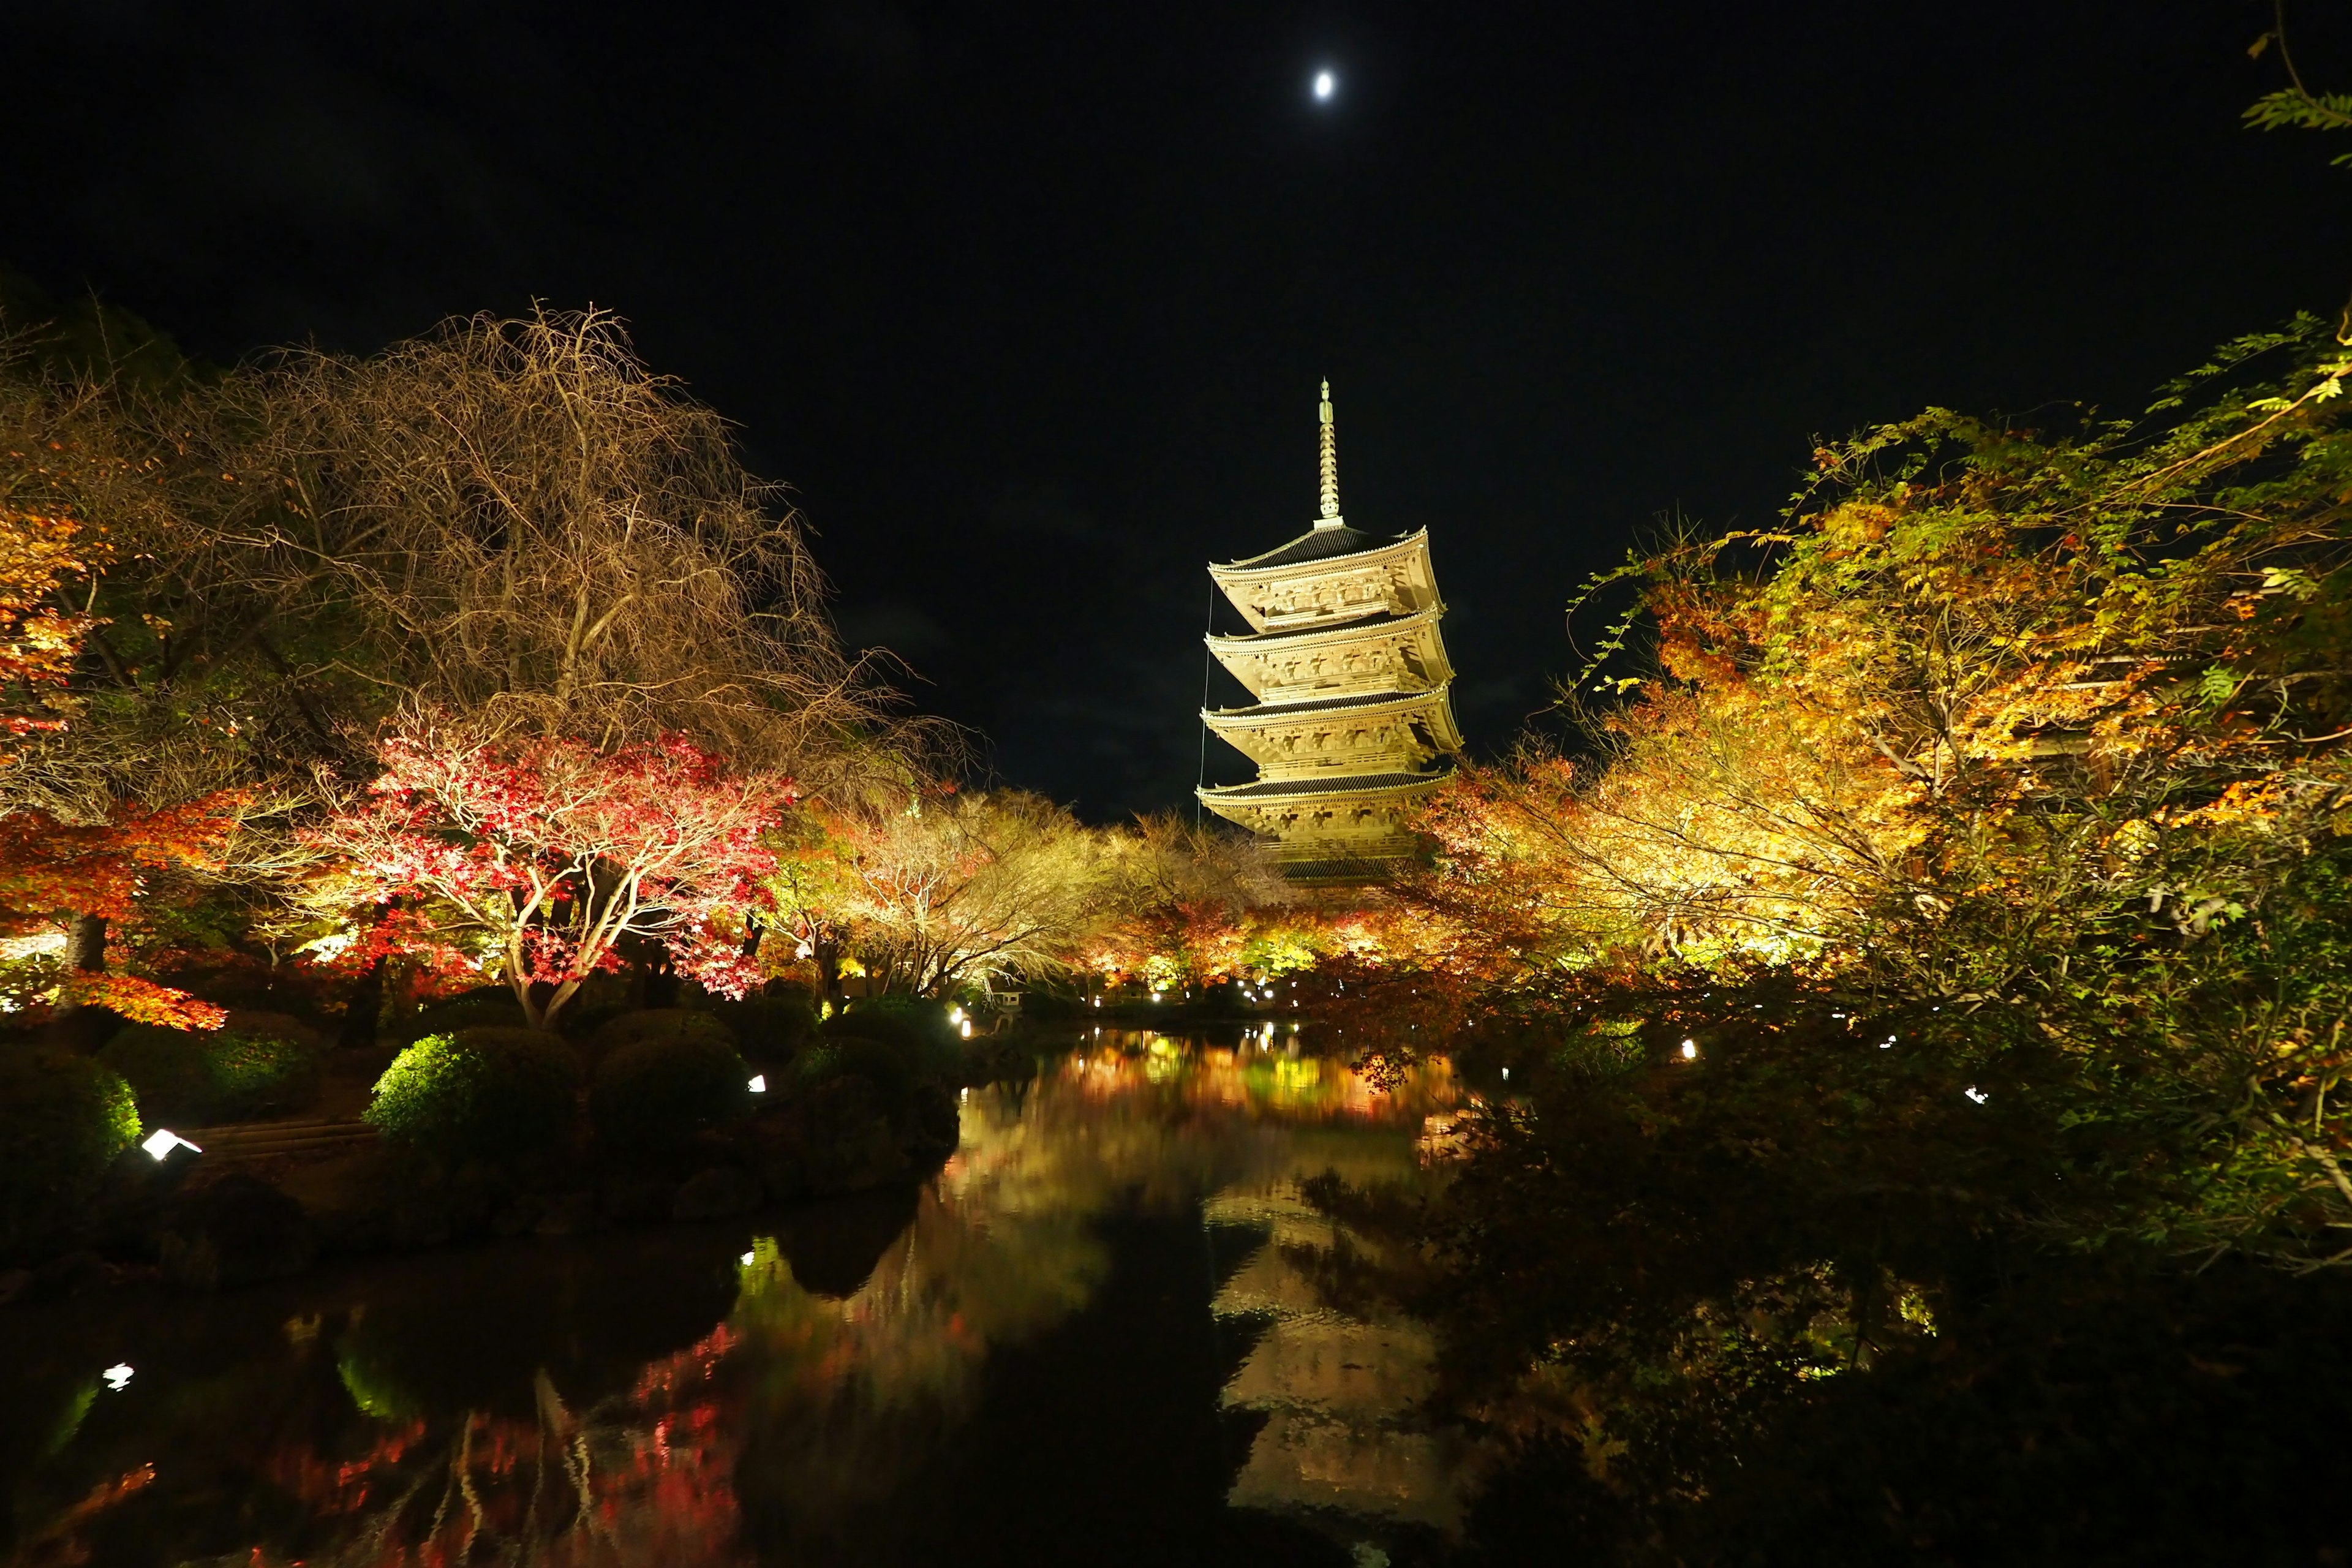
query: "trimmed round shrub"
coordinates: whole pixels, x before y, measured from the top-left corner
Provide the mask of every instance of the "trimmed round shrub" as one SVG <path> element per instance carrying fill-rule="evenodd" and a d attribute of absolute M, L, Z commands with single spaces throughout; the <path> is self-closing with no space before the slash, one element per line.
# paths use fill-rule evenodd
<path fill-rule="evenodd" d="M 92 1058 L 72 1054 L 17 1049 L 0 1054 L 0 1257 L 12 1256 L 61 1231 L 80 1214 L 115 1159 L 137 1140 L 142 1128 L 131 1089 L 121 1076 Z"/>
<path fill-rule="evenodd" d="M 804 987 L 793 986 L 714 1005 L 714 1011 L 730 1026 L 745 1056 L 764 1062 L 782 1062 L 798 1053 L 814 1034 L 818 1021 L 814 1001 Z"/>
<path fill-rule="evenodd" d="M 737 1035 L 720 1019 L 709 1013 L 683 1008 L 638 1009 L 612 1017 L 600 1026 L 593 1037 L 593 1047 L 601 1056 L 608 1056 L 624 1048 L 650 1040 L 697 1038 L 711 1040 L 732 1049 L 737 1046 Z"/>
<path fill-rule="evenodd" d="M 795 1099 L 835 1079 L 850 1077 L 863 1078 L 872 1083 L 893 1106 L 903 1103 L 919 1079 L 913 1050 L 901 1042 L 826 1034 L 803 1051 L 793 1063 L 786 1091 Z"/>
<path fill-rule="evenodd" d="M 403 1035 L 413 1041 L 432 1035 L 451 1035 L 464 1030 L 485 1028 L 527 1028 L 527 1019 L 510 987 L 499 985 L 480 987 L 426 1005 L 410 1022 Z"/>
<path fill-rule="evenodd" d="M 205 1122 L 211 1097 L 205 1038 L 195 1032 L 134 1024 L 119 1030 L 99 1052 L 99 1060 L 128 1082 L 142 1115 L 152 1121 Z"/>
<path fill-rule="evenodd" d="M 696 1028 L 636 1039 L 612 1051 L 599 1066 L 590 1094 L 590 1110 L 599 1140 L 614 1150 L 654 1151 L 677 1147 L 699 1131 L 725 1126 L 748 1115 L 752 1106 L 749 1067 L 724 1034 Z"/>
<path fill-rule="evenodd" d="M 478 1027 L 425 1037 L 401 1052 L 379 1081 L 365 1118 L 389 1137 L 448 1157 L 514 1158 L 538 1152 L 560 1142 L 574 1122 L 581 1074 L 576 1054 L 556 1037 L 520 1028 Z"/>
<path fill-rule="evenodd" d="M 320 1086 L 322 1053 L 318 1047 L 289 1033 L 268 1032 L 250 1026 L 196 1032 L 136 1025 L 121 1029 L 100 1052 L 100 1059 L 129 1081 L 142 1112 L 150 1120 L 173 1120 L 195 1123 L 241 1120 L 300 1109 L 314 1098 Z"/>
<path fill-rule="evenodd" d="M 948 1081 L 960 1077 L 964 1047 L 956 1026 L 949 1023 L 944 1004 L 898 996 L 855 1001 L 847 1011 L 824 1022 L 819 1032 L 824 1039 L 868 1039 L 893 1047 L 911 1078 Z"/>

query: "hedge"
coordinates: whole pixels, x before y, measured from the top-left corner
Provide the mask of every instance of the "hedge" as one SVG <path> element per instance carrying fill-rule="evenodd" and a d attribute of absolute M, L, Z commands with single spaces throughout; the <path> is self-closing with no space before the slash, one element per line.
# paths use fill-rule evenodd
<path fill-rule="evenodd" d="M 142 1128 L 131 1089 L 121 1076 L 98 1061 L 79 1055 L 14 1047 L 0 1051 L 0 1257 L 12 1257 L 65 1229 L 82 1211 L 116 1158 L 137 1140 Z"/>
<path fill-rule="evenodd" d="M 720 1034 L 698 1027 L 667 1034 L 653 1034 L 617 1047 L 600 1063 L 590 1095 L 591 1113 L 601 1145 L 617 1152 L 653 1152 L 677 1147 L 701 1131 L 723 1127 L 749 1114 L 754 1100 L 748 1087 L 750 1069 L 732 1044 Z"/>
<path fill-rule="evenodd" d="M 422 1037 L 402 1052 L 378 1082 L 365 1119 L 393 1139 L 449 1157 L 515 1158 L 535 1153 L 561 1142 L 574 1123 L 581 1074 L 577 1057 L 568 1044 L 553 1037 L 521 1028 L 476 1027 Z"/>
<path fill-rule="evenodd" d="M 626 1047 L 652 1039 L 705 1038 L 735 1049 L 738 1038 L 725 1022 L 709 1013 L 679 1008 L 630 1010 L 604 1021 L 593 1036 L 593 1047 L 600 1059 Z"/>
<path fill-rule="evenodd" d="M 128 1080 L 147 1120 L 200 1123 L 248 1119 L 270 1112 L 302 1109 L 317 1095 L 321 1070 L 321 1051 L 305 1040 L 253 1029 L 228 1028 L 201 1033 L 134 1024 L 118 1032 L 100 1051 L 100 1059 Z"/>

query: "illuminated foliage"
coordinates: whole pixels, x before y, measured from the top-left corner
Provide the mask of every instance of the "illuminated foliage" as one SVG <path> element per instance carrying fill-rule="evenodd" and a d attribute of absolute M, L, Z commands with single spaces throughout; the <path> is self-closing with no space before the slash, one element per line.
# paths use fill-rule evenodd
<path fill-rule="evenodd" d="M 147 876 L 178 868 L 205 868 L 215 865 L 235 825 L 237 796 L 206 798 L 154 813 L 126 806 L 107 825 L 76 826 L 62 823 L 34 808 L 0 815 L 0 917 L 13 931 L 53 925 L 70 913 L 89 913 L 117 921 L 134 915 Z"/>
<path fill-rule="evenodd" d="M 317 647 L 320 665 L 353 657 L 398 701 L 461 713 L 487 736 L 572 735 L 603 748 L 657 744 L 680 732 L 749 766 L 784 769 L 844 799 L 902 777 L 939 728 L 892 717 L 892 700 L 841 647 L 824 604 L 824 584 L 781 489 L 747 474 L 726 421 L 642 363 L 614 317 L 597 311 L 460 319 L 362 361 L 295 350 L 233 375 L 207 403 L 205 432 L 249 470 L 235 531 L 257 541 L 268 573 L 337 607 L 344 648 Z"/>
<path fill-rule="evenodd" d="M 1109 978 L 1142 978 L 1160 987 L 1204 983 L 1244 972 L 1280 973 L 1311 960 L 1315 923 L 1311 917 L 1290 918 L 1291 892 L 1255 842 L 1228 829 L 1196 825 L 1172 813 L 1140 817 L 1133 826 L 1107 836 L 1105 913 L 1087 951 L 1087 968 Z"/>
<path fill-rule="evenodd" d="M 96 623 L 92 616 L 66 613 L 55 602 L 59 590 L 104 557 L 70 516 L 36 515 L 13 510 L 0 499 L 0 690 L 8 694 L 9 704 L 0 721 L 10 736 L 54 729 L 64 721 L 53 710 L 50 693 L 66 683 L 82 639 Z"/>
<path fill-rule="evenodd" d="M 449 1156 L 499 1160 L 528 1156 L 562 1139 L 574 1121 L 580 1078 L 578 1059 L 568 1044 L 534 1030 L 476 1028 L 423 1037 L 403 1051 L 378 1082 L 365 1119 L 389 1137 Z"/>
<path fill-rule="evenodd" d="M 1517 1047 L 1570 1063 L 1591 1018 L 1628 1019 L 1659 1034 L 1638 1058 L 1655 1064 L 1675 1036 L 1710 1042 L 1717 1068 L 1643 1089 L 1648 1121 L 1688 1115 L 1767 1151 L 1819 1121 L 1744 1134 L 1719 1126 L 1727 1052 L 1780 1062 L 1780 1090 L 1839 1080 L 1884 1113 L 1841 1160 L 1853 1172 L 1923 1118 L 1951 1129 L 1953 1163 L 2026 1140 L 2010 1203 L 2054 1233 L 2253 1251 L 2305 1268 L 2343 1260 L 2351 1125 L 2338 1110 L 2352 868 L 2342 814 L 2351 795 L 2352 435 L 2343 428 L 2345 345 L 2302 321 L 2287 332 L 2243 340 L 2171 389 L 2141 423 L 2094 423 L 2055 438 L 1935 411 L 1818 453 L 1818 477 L 1774 531 L 1670 542 L 1601 582 L 1634 589 L 1634 607 L 1572 695 L 1596 744 L 1583 760 L 1532 750 L 1501 769 L 1474 769 L 1431 817 L 1441 865 L 1411 896 L 1445 928 L 1490 1014 L 1519 1017 Z M 1620 676 L 1643 634 L 1654 660 Z"/>
<path fill-rule="evenodd" d="M 0 1055 L 0 1258 L 14 1259 L 21 1248 L 36 1246 L 75 1219 L 114 1159 L 137 1138 L 142 1128 L 130 1087 L 117 1074 L 88 1058 L 49 1054 L 19 1048 Z"/>
<path fill-rule="evenodd" d="M 315 837 L 352 868 L 320 886 L 315 896 L 328 907 L 380 906 L 397 898 L 414 922 L 376 922 L 370 940 L 391 942 L 415 932 L 475 954 L 482 971 L 509 984 L 532 1027 L 546 1029 L 591 973 L 617 967 L 624 939 L 661 942 L 679 970 L 723 994 L 739 995 L 759 977 L 742 945 L 741 912 L 775 860 L 761 838 L 795 798 L 791 781 L 770 774 L 731 773 L 719 759 L 675 736 L 604 753 L 574 740 L 488 740 L 449 722 L 412 724 L 383 745 L 384 771 L 368 793 L 318 828 Z"/>
<path fill-rule="evenodd" d="M 905 811 L 874 815 L 849 827 L 845 854 L 836 848 L 827 873 L 840 889 L 854 952 L 880 989 L 935 997 L 960 986 L 985 987 L 1007 978 L 1034 978 L 1065 969 L 1098 917 L 1104 891 L 1102 837 L 1044 797 L 1015 791 L 942 793 L 920 798 Z"/>

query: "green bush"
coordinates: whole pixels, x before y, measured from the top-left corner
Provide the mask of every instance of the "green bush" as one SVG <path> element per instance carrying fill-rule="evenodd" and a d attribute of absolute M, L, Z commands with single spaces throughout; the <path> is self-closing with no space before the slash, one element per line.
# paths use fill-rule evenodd
<path fill-rule="evenodd" d="M 499 985 L 480 987 L 426 1005 L 409 1023 L 403 1035 L 413 1041 L 433 1035 L 449 1035 L 470 1029 L 491 1028 L 524 1028 L 528 1025 L 522 1009 L 509 987 Z"/>
<path fill-rule="evenodd" d="M 593 1041 L 600 1058 L 649 1040 L 698 1038 L 713 1041 L 732 1049 L 737 1046 L 737 1037 L 721 1019 L 704 1012 L 677 1008 L 638 1009 L 612 1017 L 597 1029 Z"/>
<path fill-rule="evenodd" d="M 919 1050 L 905 1042 L 838 1035 L 829 1031 L 794 1059 L 783 1090 L 794 1098 L 840 1078 L 859 1077 L 871 1081 L 892 1105 L 904 1103 L 921 1076 L 917 1068 Z"/>
<path fill-rule="evenodd" d="M 215 1036 L 206 1057 L 215 1095 L 215 1119 L 234 1120 L 305 1108 L 316 1095 L 321 1074 L 320 1051 L 305 1042 L 285 1037 L 222 1030 Z"/>
<path fill-rule="evenodd" d="M 119 1030 L 99 1052 L 99 1060 L 128 1082 L 142 1116 L 153 1121 L 179 1121 L 192 1126 L 205 1121 L 211 1093 L 205 1037 L 194 1032 L 136 1024 Z"/>
<path fill-rule="evenodd" d="M 450 1157 L 510 1158 L 537 1152 L 561 1141 L 574 1121 L 581 1074 L 577 1056 L 562 1039 L 526 1029 L 478 1027 L 425 1037 L 403 1051 L 378 1082 L 365 1119 L 391 1138 Z"/>
<path fill-rule="evenodd" d="M 715 1003 L 713 1012 L 730 1027 L 744 1054 L 755 1061 L 783 1062 L 805 1047 L 819 1023 L 814 1000 L 805 988 L 794 986 L 735 1001 Z"/>
<path fill-rule="evenodd" d="M 676 1147 L 703 1130 L 723 1126 L 748 1114 L 752 1105 L 747 1064 L 723 1034 L 697 1027 L 635 1039 L 612 1051 L 600 1064 L 590 1095 L 590 1110 L 599 1139 L 614 1150 L 647 1151 Z"/>
<path fill-rule="evenodd" d="M 911 998 L 889 996 L 854 1001 L 847 1011 L 824 1022 L 818 1033 L 826 1040 L 865 1039 L 892 1047 L 908 1076 L 922 1079 L 950 1082 L 961 1076 L 964 1047 L 956 1026 L 949 1022 L 944 1004 Z"/>
<path fill-rule="evenodd" d="M 100 1053 L 100 1059 L 128 1080 L 146 1118 L 197 1123 L 239 1120 L 303 1108 L 317 1095 L 321 1071 L 321 1053 L 313 1044 L 287 1035 L 241 1027 L 202 1032 L 135 1025 L 119 1031 Z"/>
<path fill-rule="evenodd" d="M 34 1247 L 69 1225 L 92 1195 L 111 1163 L 141 1135 L 142 1124 L 131 1087 L 114 1071 L 87 1057 L 18 1048 L 0 1054 L 0 1258 Z"/>

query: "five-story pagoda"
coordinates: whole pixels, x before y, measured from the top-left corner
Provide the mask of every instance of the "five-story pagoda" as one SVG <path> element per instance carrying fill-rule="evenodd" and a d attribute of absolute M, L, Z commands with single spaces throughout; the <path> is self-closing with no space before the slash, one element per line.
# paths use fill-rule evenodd
<path fill-rule="evenodd" d="M 1208 729 L 1257 763 L 1258 778 L 1251 784 L 1202 788 L 1198 796 L 1210 809 L 1272 840 L 1275 856 L 1294 879 L 1344 881 L 1373 877 L 1414 848 L 1402 825 L 1412 808 L 1444 781 L 1447 759 L 1462 748 L 1447 694 L 1453 673 L 1437 626 L 1444 609 L 1432 574 L 1426 530 L 1383 538 L 1350 528 L 1339 511 L 1334 415 L 1327 381 L 1320 402 L 1321 514 L 1309 531 L 1262 555 L 1208 568 L 1214 583 L 1252 628 L 1246 635 L 1207 637 L 1208 648 L 1255 699 L 1249 707 L 1202 710 Z"/>

